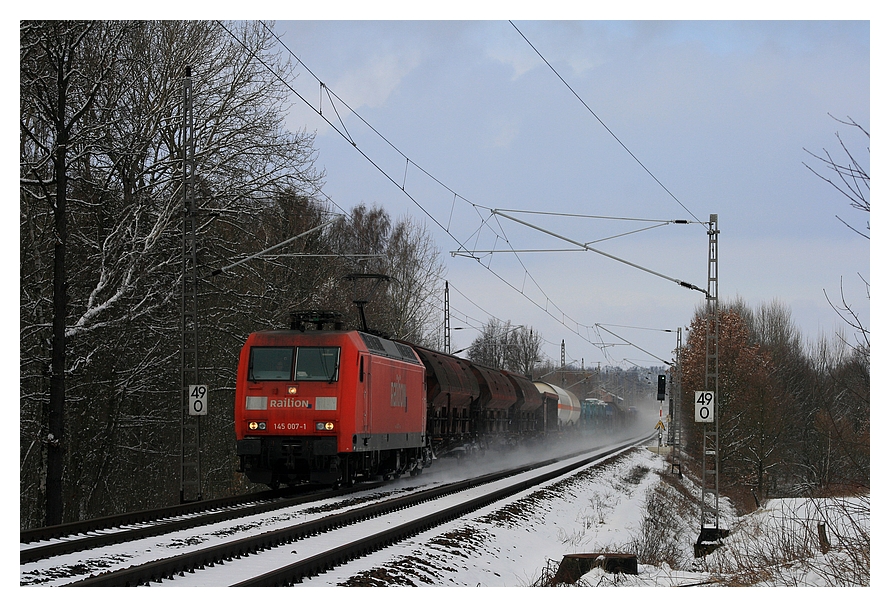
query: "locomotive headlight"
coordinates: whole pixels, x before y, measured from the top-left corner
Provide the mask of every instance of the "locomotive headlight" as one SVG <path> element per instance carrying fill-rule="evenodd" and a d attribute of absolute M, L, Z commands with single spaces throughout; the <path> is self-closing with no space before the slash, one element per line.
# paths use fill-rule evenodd
<path fill-rule="evenodd" d="M 248 428 L 253 431 L 260 430 L 266 430 L 266 422 L 252 421 L 248 423 Z"/>
<path fill-rule="evenodd" d="M 296 395 L 298 391 L 297 386 L 288 386 L 287 389 L 287 394 L 290 395 Z"/>
<path fill-rule="evenodd" d="M 321 431 L 332 431 L 334 428 L 334 422 L 316 422 L 316 430 Z"/>

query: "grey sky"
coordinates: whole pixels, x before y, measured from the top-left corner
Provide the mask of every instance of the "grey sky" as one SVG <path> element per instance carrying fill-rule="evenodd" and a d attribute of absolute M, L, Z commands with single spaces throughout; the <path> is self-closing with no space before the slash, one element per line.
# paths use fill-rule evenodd
<path fill-rule="evenodd" d="M 479 254 L 480 261 L 448 254 L 462 244 L 473 250 L 565 248 L 570 245 L 489 212 L 493 208 L 653 219 L 707 220 L 712 212 L 719 215 L 720 298 L 740 297 L 753 306 L 776 299 L 786 304 L 806 338 L 833 332 L 838 322 L 822 291 L 837 298 L 842 276 L 846 295 L 868 323 L 868 301 L 857 272 L 869 279 L 869 242 L 842 225 L 835 214 L 863 230 L 869 217 L 855 210 L 802 164 L 814 162 L 803 149 L 842 156 L 837 131 L 860 162 L 869 167 L 868 139 L 829 117 L 852 118 L 870 130 L 870 27 L 868 22 L 682 22 L 514 21 L 518 28 L 585 102 L 592 113 L 565 86 L 507 20 L 484 21 L 278 21 L 274 30 L 314 74 L 405 156 L 398 154 L 340 105 L 337 111 L 358 147 L 381 167 L 383 174 L 299 99 L 290 113 L 290 127 L 317 131 L 318 164 L 327 171 L 326 193 L 346 210 L 359 203 L 384 205 L 395 217 L 407 214 L 426 223 L 445 256 L 451 286 L 452 326 L 478 325 L 490 315 L 542 331 L 548 356 L 558 361 L 560 340 L 566 340 L 567 358 L 588 364 L 657 364 L 657 360 L 629 346 L 597 348 L 592 343 L 621 341 L 588 328 L 602 325 L 660 358 L 670 360 L 676 335 L 626 327 L 672 329 L 685 326 L 704 297 L 665 280 L 589 252 Z M 707 287 L 707 240 L 703 226 L 664 226 L 591 245 L 667 276 Z M 516 216 L 578 242 L 590 242 L 653 224 L 532 215 Z M 302 67 L 295 86 L 317 110 L 320 98 L 319 84 Z M 478 332 L 455 331 L 453 349 L 465 347 Z M 321 102 L 324 115 L 340 125 L 326 96 Z"/>
<path fill-rule="evenodd" d="M 512 27 L 502 6 L 489 10 L 458 5 L 457 13 L 483 17 L 486 21 L 277 21 L 275 30 L 291 50 L 336 94 L 410 159 L 409 163 L 347 112 L 340 115 L 358 147 L 391 177 L 385 176 L 298 98 L 289 113 L 289 128 L 317 131 L 318 165 L 327 171 L 325 193 L 345 210 L 359 203 L 383 205 L 394 216 L 408 215 L 426 224 L 443 254 L 451 286 L 452 326 L 479 326 L 490 316 L 536 328 L 546 338 L 546 356 L 558 361 L 561 339 L 570 361 L 650 365 L 671 357 L 676 335 L 627 326 L 674 330 L 686 326 L 703 297 L 672 283 L 592 253 L 479 254 L 479 261 L 449 254 L 462 244 L 473 250 L 567 248 L 567 244 L 490 213 L 494 208 L 654 219 L 720 219 L 720 294 L 723 299 L 739 296 L 753 306 L 776 299 L 788 306 L 798 327 L 809 340 L 840 325 L 822 290 L 837 300 L 842 278 L 848 300 L 870 324 L 868 299 L 858 273 L 870 280 L 869 242 L 842 225 L 835 214 L 862 230 L 869 220 L 802 165 L 813 160 L 803 149 L 843 157 L 836 131 L 867 169 L 869 140 L 829 117 L 852 118 L 870 130 L 871 46 L 882 48 L 881 28 L 873 21 L 530 21 L 518 18 L 529 12 L 517 9 L 514 22 L 597 116 L 592 115 Z M 705 287 L 707 276 L 707 235 L 699 225 L 661 227 L 591 245 L 663 274 Z M 577 241 L 591 242 L 652 224 L 524 215 L 523 219 Z M 414 18 L 428 10 L 405 13 L 386 3 L 322 10 L 290 6 L 267 11 L 278 18 Z M 302 68 L 293 86 L 317 108 L 321 97 L 318 83 Z M 598 323 L 654 354 L 654 358 L 628 346 L 599 348 L 593 343 L 620 341 L 593 329 Z M 868 18 L 871 4 L 856 2 L 827 17 Z M 465 348 L 478 332 L 454 331 L 452 349 Z M 683 3 L 666 14 L 642 12 L 660 17 L 699 17 Z M 620 144 L 624 144 L 661 183 L 656 182 Z M 327 99 L 322 111 L 337 124 Z"/>

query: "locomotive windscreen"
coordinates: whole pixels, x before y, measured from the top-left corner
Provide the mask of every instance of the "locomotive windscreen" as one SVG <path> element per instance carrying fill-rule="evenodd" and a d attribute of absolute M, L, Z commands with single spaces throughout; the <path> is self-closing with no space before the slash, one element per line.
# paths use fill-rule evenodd
<path fill-rule="evenodd" d="M 256 346 L 251 348 L 248 378 L 253 381 L 319 381 L 336 381 L 338 374 L 340 347 L 264 347 Z M 296 369 L 294 373 L 294 358 L 296 358 Z"/>
<path fill-rule="evenodd" d="M 251 347 L 248 377 L 252 381 L 275 380 L 289 380 L 292 376 L 294 348 L 290 347 Z"/>
<path fill-rule="evenodd" d="M 296 380 L 301 381 L 323 380 L 332 382 L 337 380 L 340 351 L 340 347 L 297 347 Z"/>

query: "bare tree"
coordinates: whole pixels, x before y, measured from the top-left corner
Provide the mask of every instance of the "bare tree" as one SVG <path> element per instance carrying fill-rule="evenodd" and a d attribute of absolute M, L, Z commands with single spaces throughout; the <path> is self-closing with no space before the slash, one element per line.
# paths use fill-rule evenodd
<path fill-rule="evenodd" d="M 357 279 L 343 285 L 343 310 L 349 310 L 353 301 L 367 301 L 366 319 L 370 329 L 398 339 L 402 339 L 423 345 L 431 343 L 436 327 L 436 299 L 441 291 L 444 270 L 439 251 L 425 227 L 406 216 L 394 223 L 383 207 L 359 205 L 352 209 L 349 217 L 342 218 L 334 227 L 331 234 L 332 249 L 345 256 L 337 267 L 346 275 L 367 276 L 365 280 Z M 350 316 L 356 318 L 354 311 Z"/>
<path fill-rule="evenodd" d="M 870 330 L 859 313 L 847 301 L 842 277 L 840 291 L 840 303 L 836 303 L 825 293 L 826 299 L 846 326 L 854 331 L 854 340 L 848 340 L 843 330 L 836 333 L 837 343 L 829 344 L 827 340 L 821 340 L 813 357 L 820 382 L 824 387 L 816 401 L 822 403 L 816 414 L 818 423 L 811 426 L 821 428 L 820 437 L 834 445 L 836 456 L 839 450 L 843 458 L 833 457 L 831 471 L 843 482 L 853 481 L 856 485 L 868 487 L 870 466 L 868 452 L 869 436 L 870 386 Z M 806 165 L 818 177 L 829 184 L 845 198 L 854 209 L 870 214 L 870 179 L 869 170 L 845 142 L 840 133 L 835 133 L 843 153 L 843 160 L 837 160 L 826 149 L 823 156 L 808 153 L 823 163 L 828 177 Z M 856 121 L 849 117 L 846 121 L 834 119 L 870 140 L 870 133 Z M 867 296 L 870 300 L 870 285 L 868 279 L 859 274 Z M 849 223 L 838 217 L 842 223 L 866 239 L 869 235 L 852 227 Z M 831 484 L 826 473 L 818 477 L 820 486 Z M 840 466 L 846 466 L 846 471 L 836 470 Z M 865 154 L 870 154 L 870 148 L 866 145 Z M 871 228 L 866 221 L 866 231 Z"/>
<path fill-rule="evenodd" d="M 859 211 L 870 212 L 870 178 L 868 168 L 864 167 L 850 150 L 838 132 L 835 135 L 843 152 L 843 159 L 835 159 L 828 150 L 823 148 L 823 156 L 804 150 L 814 158 L 824 164 L 823 168 L 827 170 L 828 176 L 822 174 L 805 163 L 803 164 L 818 177 L 830 185 L 849 201 L 850 206 Z M 848 122 L 832 117 L 838 122 L 856 129 L 869 140 L 871 135 L 859 124 L 848 116 Z M 853 227 L 840 217 L 836 216 L 839 221 L 858 234 L 866 238 L 870 238 L 868 234 Z M 865 229 L 870 229 L 868 220 Z M 866 146 L 866 151 L 870 154 L 870 148 Z"/>
<path fill-rule="evenodd" d="M 387 244 L 387 259 L 389 263 L 389 275 L 395 279 L 387 292 L 388 308 L 390 312 L 390 324 L 386 331 L 394 337 L 429 346 L 438 326 L 438 299 L 441 293 L 445 268 L 441 260 L 439 250 L 425 227 L 407 216 L 396 222 Z"/>
<path fill-rule="evenodd" d="M 45 523 L 49 525 L 61 523 L 63 515 L 62 481 L 66 448 L 65 421 L 68 279 L 67 247 L 69 236 L 69 180 L 72 168 L 92 146 L 94 136 L 87 124 L 87 118 L 107 77 L 111 73 L 125 29 L 119 25 L 88 22 L 55 21 L 51 22 L 22 22 L 20 30 L 21 126 L 21 186 L 24 205 L 42 202 L 50 206 L 53 218 L 52 343 L 49 396 L 44 412 L 40 440 L 46 446 Z"/>
<path fill-rule="evenodd" d="M 468 359 L 489 367 L 506 370 L 531 377 L 536 364 L 542 359 L 542 350 L 543 340 L 539 333 L 522 325 L 512 326 L 510 321 L 503 322 L 491 317 L 483 328 L 481 335 L 474 339 L 468 351 Z"/>
<path fill-rule="evenodd" d="M 482 333 L 472 341 L 467 353 L 467 358 L 479 364 L 497 369 L 503 369 L 506 364 L 506 357 L 507 343 L 506 336 L 508 332 L 519 327 L 511 327 L 510 321 L 504 322 L 494 318 L 490 318 L 482 329 Z"/>
<path fill-rule="evenodd" d="M 531 328 L 522 327 L 521 329 L 508 333 L 507 363 L 505 369 L 512 371 L 532 379 L 536 364 L 540 362 L 543 355 L 543 339 L 540 333 Z"/>
<path fill-rule="evenodd" d="M 805 349 L 787 307 L 776 301 L 752 310 L 740 299 L 722 306 L 720 312 L 721 333 L 719 346 L 721 369 L 719 414 L 721 434 L 720 466 L 724 485 L 742 505 L 750 490 L 760 499 L 784 495 L 815 495 L 839 491 L 857 491 L 869 484 L 868 348 L 850 348 L 842 336 L 832 340 L 823 337 L 813 348 Z M 693 385 L 702 379 L 704 359 L 704 310 L 698 310 L 682 352 L 684 385 Z M 690 453 L 700 449 L 700 432 L 687 433 Z"/>
<path fill-rule="evenodd" d="M 803 440 L 799 446 L 800 455 L 799 464 L 805 476 L 801 479 L 800 490 L 812 494 L 848 489 L 859 491 L 870 486 L 870 408 L 869 403 L 870 381 L 868 348 L 851 349 L 842 334 L 832 338 L 821 337 L 812 348 L 811 357 L 813 368 L 813 391 L 806 410 Z"/>
<path fill-rule="evenodd" d="M 856 210 L 870 213 L 870 176 L 868 168 L 861 163 L 837 131 L 835 135 L 842 151 L 842 160 L 836 159 L 828 150 L 823 148 L 823 155 L 818 155 L 806 150 L 811 156 L 822 163 L 827 175 L 821 173 L 805 163 L 806 167 L 818 177 L 830 185 L 845 198 L 849 201 L 850 206 Z M 834 303 L 826 292 L 826 298 L 843 322 L 854 330 L 859 345 L 868 348 L 870 332 L 861 319 L 860 315 L 847 303 L 844 291 L 843 280 L 841 280 L 840 293 L 840 303 Z M 845 121 L 832 117 L 839 123 L 852 128 L 870 140 L 870 134 L 864 127 L 850 117 Z M 866 221 L 866 232 L 856 229 L 836 214 L 837 219 L 856 233 L 868 239 L 871 237 L 866 233 L 870 228 L 870 223 Z M 870 297 L 870 284 L 866 278 L 859 274 L 866 291 L 866 296 Z M 870 154 L 870 148 L 866 146 L 866 154 Z"/>
<path fill-rule="evenodd" d="M 313 196 L 322 178 L 313 168 L 312 136 L 283 128 L 288 92 L 281 80 L 292 77 L 291 66 L 279 59 L 275 40 L 259 23 L 173 22 L 23 22 L 21 37 L 21 86 L 22 472 L 23 525 L 34 521 L 33 495 L 40 493 L 40 454 L 47 449 L 47 492 L 57 493 L 63 475 L 67 479 L 61 500 L 74 509 L 67 516 L 98 515 L 110 509 L 144 506 L 146 500 L 161 500 L 174 490 L 179 410 L 168 403 L 178 401 L 177 351 L 181 197 L 181 118 L 182 80 L 187 66 L 192 66 L 197 175 L 196 201 L 203 220 L 199 227 L 199 266 L 213 268 L 240 250 L 231 243 L 251 245 L 242 235 L 261 233 L 257 220 L 281 192 Z M 151 481 L 114 495 L 116 488 L 150 469 Z M 55 296 L 47 296 L 47 259 L 56 258 Z M 224 414 L 215 420 L 221 437 L 230 430 Z M 48 324 L 54 324 L 51 358 L 46 351 Z M 225 333 L 224 346 L 244 337 Z M 47 523 L 61 516 L 57 509 L 47 513 Z M 254 299 L 232 307 L 243 312 Z M 43 384 L 50 377 L 49 399 Z"/>

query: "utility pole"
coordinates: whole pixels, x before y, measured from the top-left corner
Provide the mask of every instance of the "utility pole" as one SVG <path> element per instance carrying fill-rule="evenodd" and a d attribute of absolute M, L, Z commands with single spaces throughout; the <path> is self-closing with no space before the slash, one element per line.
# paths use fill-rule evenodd
<path fill-rule="evenodd" d="M 449 294 L 449 286 L 448 281 L 445 282 L 444 301 L 444 345 L 443 349 L 444 353 L 449 354 L 451 347 L 450 343 L 451 341 L 450 315 Z"/>
<path fill-rule="evenodd" d="M 696 393 L 696 421 L 704 422 L 701 488 L 701 531 L 695 546 L 695 556 L 703 556 L 717 546 L 713 544 L 726 535 L 720 528 L 719 515 L 719 404 L 718 345 L 719 323 L 718 276 L 718 255 L 717 238 L 719 233 L 716 214 L 711 214 L 708 228 L 709 240 L 707 304 L 707 324 L 705 366 L 705 383 L 704 390 Z"/>
<path fill-rule="evenodd" d="M 197 220 L 197 215 L 194 194 L 195 170 L 195 151 L 191 67 L 187 66 L 183 86 L 182 109 L 182 185 L 183 199 L 182 248 L 181 353 L 181 444 L 180 503 L 202 500 L 200 461 L 200 417 L 206 413 L 206 385 L 203 389 L 201 414 L 192 414 L 190 403 L 190 393 L 194 390 L 200 390 L 198 356 L 199 341 L 198 330 Z"/>
<path fill-rule="evenodd" d="M 680 406 L 683 398 L 682 385 L 682 368 L 681 359 L 682 337 L 682 328 L 677 328 L 677 344 L 674 371 L 671 375 L 671 393 L 669 407 L 670 424 L 669 429 L 669 441 L 672 446 L 671 455 L 671 474 L 675 473 L 682 478 L 682 467 L 680 459 L 680 443 L 681 439 L 680 414 Z"/>

